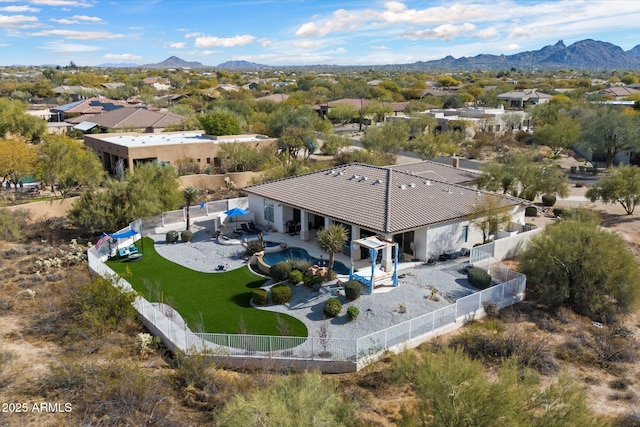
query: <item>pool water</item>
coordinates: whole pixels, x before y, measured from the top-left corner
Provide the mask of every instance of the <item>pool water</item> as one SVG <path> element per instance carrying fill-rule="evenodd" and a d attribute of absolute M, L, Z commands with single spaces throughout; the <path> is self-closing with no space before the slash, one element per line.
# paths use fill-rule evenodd
<path fill-rule="evenodd" d="M 312 265 L 327 266 L 328 262 L 328 258 L 319 259 L 311 256 L 305 249 L 292 247 L 293 248 L 287 248 L 281 251 L 269 253 L 264 253 L 263 260 L 267 265 L 271 266 L 279 262 L 291 259 L 300 259 L 309 261 Z M 333 271 L 337 274 L 344 275 L 348 275 L 350 270 L 349 268 L 339 261 L 334 261 Z"/>

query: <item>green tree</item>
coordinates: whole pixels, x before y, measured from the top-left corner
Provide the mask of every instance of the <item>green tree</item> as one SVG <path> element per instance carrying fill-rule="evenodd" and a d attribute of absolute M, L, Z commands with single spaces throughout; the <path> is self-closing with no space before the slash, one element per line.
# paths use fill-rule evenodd
<path fill-rule="evenodd" d="M 410 151 L 418 155 L 423 159 L 432 159 L 435 157 L 442 155 L 453 155 L 457 154 L 459 150 L 459 146 L 454 136 L 454 132 L 428 132 L 430 131 L 417 134 L 414 139 L 407 141 L 404 145 L 405 150 Z"/>
<path fill-rule="evenodd" d="M 332 134 L 325 137 L 322 146 L 322 150 L 324 154 L 334 156 L 340 152 L 344 148 L 351 145 L 351 141 L 347 137 L 343 135 Z"/>
<path fill-rule="evenodd" d="M 637 280 L 640 269 L 638 261 L 621 236 L 599 228 L 599 219 L 583 212 L 576 215 L 571 215 L 556 224 L 547 227 L 539 234 L 533 237 L 521 257 L 523 273 L 527 275 L 527 296 L 541 302 L 552 308 L 567 304 L 576 312 L 601 321 L 611 320 L 616 314 L 627 312 L 635 307 L 640 300 L 640 286 Z"/>
<path fill-rule="evenodd" d="M 580 136 L 580 123 L 574 119 L 565 114 L 559 113 L 554 121 L 546 123 L 541 126 L 536 128 L 535 135 L 536 141 L 551 148 L 553 155 L 557 157 L 564 149 L 569 148 L 575 144 Z"/>
<path fill-rule="evenodd" d="M 440 77 L 436 80 L 436 86 L 439 87 L 447 88 L 453 86 L 457 86 L 461 84 L 462 82 L 449 75 L 445 75 Z"/>
<path fill-rule="evenodd" d="M 318 244 L 321 250 L 329 254 L 328 277 L 332 277 L 335 253 L 341 252 L 348 239 L 348 233 L 345 227 L 339 224 L 333 224 L 317 232 L 317 236 Z"/>
<path fill-rule="evenodd" d="M 232 398 L 218 416 L 219 425 L 227 427 L 239 427 L 263 425 L 288 427 L 341 426 L 351 425 L 355 414 L 355 405 L 342 399 L 335 387 L 323 379 L 322 375 L 307 372 L 307 373 L 277 377 L 271 386 L 258 389 L 246 396 L 238 395 Z"/>
<path fill-rule="evenodd" d="M 595 108 L 584 110 L 580 116 L 581 126 L 581 146 L 594 152 L 603 153 L 605 156 L 607 168 L 611 166 L 616 155 L 621 151 L 629 149 L 638 149 L 640 145 L 640 136 L 638 120 L 617 108 L 608 106 L 600 106 Z"/>
<path fill-rule="evenodd" d="M 470 215 L 472 224 L 481 230 L 483 238 L 483 244 L 488 243 L 490 235 L 494 234 L 502 227 L 511 223 L 511 215 L 501 202 L 503 199 L 497 196 L 490 194 L 484 194 L 479 202 L 472 206 Z"/>
<path fill-rule="evenodd" d="M 40 147 L 40 169 L 43 180 L 51 185 L 53 190 L 58 189 L 63 199 L 67 197 L 70 192 L 82 186 L 96 186 L 100 184 L 105 176 L 102 165 L 98 157 L 81 142 L 64 136 L 46 136 L 44 142 Z"/>
<path fill-rule="evenodd" d="M 218 110 L 211 113 L 200 116 L 199 120 L 207 135 L 214 135 L 218 136 L 223 135 L 235 135 L 240 134 L 242 130 L 240 120 L 232 113 L 220 110 Z"/>
<path fill-rule="evenodd" d="M 8 139 L 0 139 L 0 177 L 3 185 L 7 181 L 14 185 L 17 191 L 19 183 L 26 175 L 35 173 L 37 165 L 37 147 L 22 140 Z"/>
<path fill-rule="evenodd" d="M 37 117 L 26 114 L 26 105 L 19 101 L 13 100 L 6 98 L 0 98 L 0 139 L 10 135 L 23 138 L 30 142 L 37 142 L 46 131 L 47 127 L 45 121 Z"/>
<path fill-rule="evenodd" d="M 334 122 L 336 122 L 342 125 L 358 118 L 359 114 L 359 110 L 350 104 L 342 103 L 332 106 L 329 110 L 327 116 Z"/>
<path fill-rule="evenodd" d="M 632 165 L 626 165 L 624 166 L 614 167 L 610 168 L 604 176 L 587 190 L 586 195 L 591 201 L 601 200 L 605 203 L 611 203 L 618 202 L 625 210 L 628 215 L 632 215 L 640 199 L 640 167 Z"/>
<path fill-rule="evenodd" d="M 361 143 L 364 149 L 371 151 L 396 155 L 409 138 L 409 125 L 404 121 L 393 121 L 391 122 L 386 122 L 381 126 L 372 127 L 367 130 L 361 139 Z"/>
<path fill-rule="evenodd" d="M 190 207 L 196 200 L 198 196 L 198 191 L 195 187 L 191 187 L 191 186 L 184 189 L 182 193 L 185 202 L 186 208 L 186 230 L 190 230 Z"/>
<path fill-rule="evenodd" d="M 296 159 L 300 150 L 311 147 L 315 142 L 315 132 L 311 129 L 295 126 L 290 126 L 285 128 L 282 134 L 278 139 L 278 146 L 281 151 L 288 153 L 288 160 L 290 163 L 292 159 Z"/>
<path fill-rule="evenodd" d="M 69 218 L 73 224 L 90 232 L 121 229 L 135 219 L 148 217 L 167 211 L 176 209 L 183 198 L 179 188 L 179 180 L 175 168 L 151 163 L 136 166 L 135 173 L 127 173 L 123 182 L 109 180 L 102 189 L 90 188 L 86 189 L 78 200 L 74 202 L 69 213 Z"/>

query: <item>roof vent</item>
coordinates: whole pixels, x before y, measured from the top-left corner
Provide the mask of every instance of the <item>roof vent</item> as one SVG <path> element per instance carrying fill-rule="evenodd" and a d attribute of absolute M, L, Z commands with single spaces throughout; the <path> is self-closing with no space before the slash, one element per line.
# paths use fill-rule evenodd
<path fill-rule="evenodd" d="M 356 180 L 360 177 L 359 176 L 354 174 L 350 179 L 351 180 Z"/>
<path fill-rule="evenodd" d="M 335 171 L 332 169 L 328 171 L 327 170 L 326 175 L 332 175 Z"/>
<path fill-rule="evenodd" d="M 367 181 L 368 179 L 366 176 L 362 176 L 359 180 L 358 182 L 360 182 Z"/>
<path fill-rule="evenodd" d="M 379 178 L 375 180 L 373 184 L 375 185 L 378 184 L 382 184 L 383 180 L 382 182 L 382 179 L 379 179 Z"/>
<path fill-rule="evenodd" d="M 414 183 L 410 183 L 409 186 L 411 188 L 415 188 L 416 186 L 416 184 Z"/>
<path fill-rule="evenodd" d="M 407 188 L 405 184 L 402 184 L 398 187 L 402 190 L 405 190 Z"/>
<path fill-rule="evenodd" d="M 431 186 L 432 184 L 430 180 L 426 180 L 425 182 L 424 180 L 424 184 L 428 186 Z"/>

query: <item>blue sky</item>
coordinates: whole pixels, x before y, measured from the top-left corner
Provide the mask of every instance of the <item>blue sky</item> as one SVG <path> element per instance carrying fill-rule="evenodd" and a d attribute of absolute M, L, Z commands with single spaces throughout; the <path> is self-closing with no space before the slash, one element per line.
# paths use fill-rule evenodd
<path fill-rule="evenodd" d="M 72 61 L 79 65 L 95 65 L 105 63 L 155 63 L 174 55 L 186 60 L 214 66 L 229 60 L 243 60 L 270 65 L 307 65 L 314 64 L 369 65 L 422 61 L 452 56 L 472 56 L 482 53 L 507 54 L 536 49 L 563 39 L 566 45 L 588 38 L 613 43 L 627 50 L 640 43 L 640 0 L 580 0 L 558 1 L 508 0 L 419 1 L 301 0 L 124 0 L 113 1 L 91 0 L 0 0 L 0 65 L 68 64 Z"/>

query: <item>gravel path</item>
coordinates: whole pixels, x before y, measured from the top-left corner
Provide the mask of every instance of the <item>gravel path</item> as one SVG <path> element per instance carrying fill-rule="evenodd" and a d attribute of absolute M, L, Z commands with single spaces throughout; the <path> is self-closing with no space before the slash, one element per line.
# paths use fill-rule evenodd
<path fill-rule="evenodd" d="M 334 282 L 323 285 L 318 292 L 301 285 L 292 287 L 292 299 L 289 304 L 276 306 L 260 307 L 260 309 L 291 315 L 301 320 L 307 326 L 310 336 L 318 336 L 320 328 L 326 324 L 332 338 L 355 339 L 441 308 L 452 303 L 457 299 L 475 292 L 475 288 L 470 286 L 462 269 L 466 258 L 428 265 L 419 264 L 399 271 L 399 286 L 379 289 L 373 294 L 367 294 L 368 290 L 364 287 L 362 296 L 355 301 L 349 301 L 343 296 L 337 295 L 337 287 Z M 194 241 L 187 243 L 164 244 L 165 235 L 151 235 L 155 243 L 155 249 L 163 257 L 197 271 L 206 272 L 216 272 L 217 266 L 223 265 L 228 269 L 239 268 L 247 264 L 241 255 L 245 252 L 241 245 L 226 245 L 216 242 L 205 228 L 200 229 L 194 227 Z M 325 319 L 322 311 L 325 301 L 332 296 L 337 296 L 343 304 L 341 315 L 333 319 Z M 346 317 L 346 310 L 351 304 L 360 308 L 360 316 L 355 322 L 349 322 Z M 437 289 L 437 301 L 430 299 L 433 287 Z M 400 305 L 404 305 L 406 311 L 401 314 Z M 264 287 L 270 287 L 269 281 Z"/>

